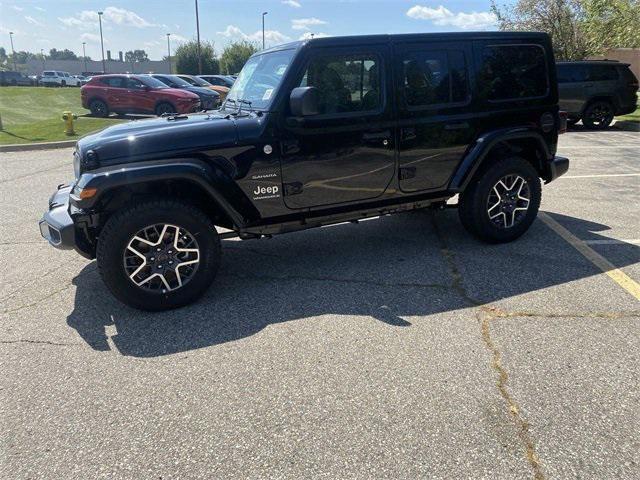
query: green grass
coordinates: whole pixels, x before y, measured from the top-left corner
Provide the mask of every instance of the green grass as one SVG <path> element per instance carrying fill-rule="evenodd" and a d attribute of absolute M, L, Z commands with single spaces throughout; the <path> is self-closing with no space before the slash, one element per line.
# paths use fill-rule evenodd
<path fill-rule="evenodd" d="M 0 92 L 0 113 L 2 117 L 3 129 L 0 133 L 0 144 L 9 144 L 57 141 L 80 138 L 81 136 L 123 121 L 122 119 L 112 118 L 101 119 L 86 116 L 89 112 L 81 106 L 79 88 L 16 87 L 1 87 Z M 61 118 L 63 112 L 68 110 L 80 116 L 75 123 L 76 136 L 67 136 L 64 132 L 64 123 Z"/>

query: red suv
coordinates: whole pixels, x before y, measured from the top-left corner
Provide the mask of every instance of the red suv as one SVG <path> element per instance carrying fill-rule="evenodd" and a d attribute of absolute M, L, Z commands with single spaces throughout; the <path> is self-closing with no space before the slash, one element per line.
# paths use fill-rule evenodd
<path fill-rule="evenodd" d="M 94 116 L 105 117 L 114 112 L 118 114 L 135 113 L 162 115 L 168 113 L 189 113 L 200 110 L 200 98 L 194 93 L 169 87 L 160 81 L 148 76 L 124 75 L 102 75 L 94 77 L 85 85 L 81 89 L 81 98 L 83 107 L 89 109 Z"/>

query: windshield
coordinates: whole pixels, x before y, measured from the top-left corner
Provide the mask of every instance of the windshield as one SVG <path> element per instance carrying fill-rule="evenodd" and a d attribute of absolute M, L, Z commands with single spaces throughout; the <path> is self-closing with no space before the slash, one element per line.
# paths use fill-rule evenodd
<path fill-rule="evenodd" d="M 200 78 L 194 76 L 192 77 L 184 78 L 184 80 L 190 83 L 195 86 L 197 86 L 208 87 L 212 85 L 208 82 Z"/>
<path fill-rule="evenodd" d="M 140 77 L 140 80 L 146 85 L 152 88 L 156 89 L 160 89 L 169 88 L 167 85 L 153 77 L 147 76 L 143 76 L 145 77 Z"/>
<path fill-rule="evenodd" d="M 166 79 L 167 78 L 172 82 L 177 85 L 181 87 L 187 87 L 194 86 L 190 84 L 190 83 L 179 77 L 174 75 L 166 75 Z"/>
<path fill-rule="evenodd" d="M 291 49 L 256 56 L 249 59 L 243 68 L 233 86 L 229 92 L 227 98 L 231 104 L 240 100 L 251 102 L 251 108 L 268 109 L 272 101 L 296 50 Z"/>

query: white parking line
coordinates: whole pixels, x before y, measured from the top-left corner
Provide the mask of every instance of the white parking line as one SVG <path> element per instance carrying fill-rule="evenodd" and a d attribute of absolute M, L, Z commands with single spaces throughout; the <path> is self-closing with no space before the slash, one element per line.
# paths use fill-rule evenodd
<path fill-rule="evenodd" d="M 624 174 L 604 174 L 584 175 L 564 176 L 558 177 L 561 179 L 570 179 L 591 178 L 595 178 L 618 177 L 631 177 L 640 176 L 640 173 L 626 173 Z"/>
<path fill-rule="evenodd" d="M 612 245 L 635 244 L 640 244 L 640 239 L 604 239 L 600 240 L 582 240 L 583 243 L 590 245 Z"/>

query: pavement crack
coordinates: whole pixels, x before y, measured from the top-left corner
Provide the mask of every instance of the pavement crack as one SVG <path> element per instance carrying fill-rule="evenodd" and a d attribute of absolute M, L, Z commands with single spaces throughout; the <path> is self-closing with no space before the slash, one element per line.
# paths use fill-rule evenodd
<path fill-rule="evenodd" d="M 44 296 L 33 302 L 27 304 L 23 304 L 11 309 L 3 309 L 0 313 L 4 314 L 13 313 L 28 308 L 33 307 L 66 290 L 72 287 L 74 285 L 70 283 Z"/>
<path fill-rule="evenodd" d="M 0 344 L 17 344 L 21 343 L 34 344 L 39 344 L 57 346 L 75 346 L 81 344 L 75 343 L 69 343 L 57 342 L 42 340 L 20 339 L 15 340 L 0 340 Z"/>
<path fill-rule="evenodd" d="M 502 355 L 492 338 L 490 330 L 491 322 L 496 316 L 492 315 L 491 310 L 482 308 L 476 315 L 481 325 L 482 338 L 485 345 L 492 355 L 492 367 L 496 372 L 498 376 L 497 387 L 502 397 L 506 403 L 511 417 L 515 423 L 518 431 L 518 436 L 526 451 L 527 460 L 533 471 L 535 480 L 544 480 L 545 477 L 543 473 L 540 460 L 535 448 L 535 444 L 529 432 L 529 423 L 525 420 L 517 403 L 506 387 L 509 379 L 509 375 L 502 363 Z"/>
<path fill-rule="evenodd" d="M 431 212 L 431 220 L 434 231 L 439 243 L 440 251 L 444 258 L 448 268 L 453 283 L 453 287 L 457 292 L 469 305 L 478 307 L 482 305 L 483 303 L 475 299 L 469 294 L 464 286 L 462 274 L 458 268 L 452 251 L 449 246 L 446 238 L 442 232 L 435 218 L 435 214 Z"/>

